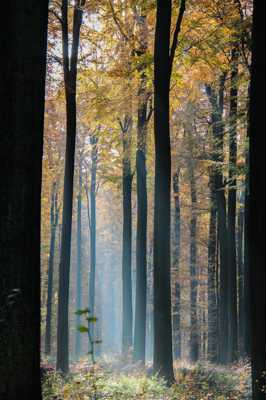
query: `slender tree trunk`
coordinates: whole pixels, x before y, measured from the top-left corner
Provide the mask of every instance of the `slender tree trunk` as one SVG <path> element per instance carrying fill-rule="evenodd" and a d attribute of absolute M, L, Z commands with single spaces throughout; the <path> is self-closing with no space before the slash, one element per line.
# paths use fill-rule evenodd
<path fill-rule="evenodd" d="M 236 176 L 237 148 L 237 131 L 238 89 L 238 50 L 236 46 L 232 51 L 230 87 L 230 110 L 229 115 L 230 119 L 229 134 L 229 171 L 228 175 L 229 179 L 228 200 L 228 271 L 228 281 L 229 307 L 228 312 L 229 318 L 228 358 L 229 363 L 237 359 L 238 344 L 237 305 L 237 274 L 236 251 L 236 183 L 237 185 Z"/>
<path fill-rule="evenodd" d="M 191 204 L 190 232 L 190 277 L 191 281 L 190 294 L 190 312 L 191 322 L 190 345 L 190 358 L 191 362 L 197 362 L 199 358 L 199 349 L 200 345 L 199 341 L 200 337 L 199 333 L 198 312 L 197 300 L 198 294 L 198 277 L 199 273 L 197 263 L 197 196 L 195 176 L 195 168 L 193 156 L 192 141 L 192 133 L 189 129 L 188 133 L 188 139 L 189 155 L 190 159 L 188 167 L 190 184 Z"/>
<path fill-rule="evenodd" d="M 251 297 L 250 288 L 250 270 L 251 266 L 250 243 L 251 238 L 250 233 L 250 192 L 250 174 L 249 170 L 250 166 L 249 155 L 250 125 L 250 99 L 249 101 L 248 111 L 247 142 L 247 146 L 245 158 L 246 169 L 245 186 L 245 196 L 244 219 L 244 284 L 243 282 L 244 290 L 244 311 L 245 309 L 244 328 L 243 334 L 244 340 L 244 350 L 245 356 L 251 357 L 251 314 L 250 295 Z M 250 86 L 249 88 L 249 100 L 250 98 Z"/>
<path fill-rule="evenodd" d="M 210 217 L 209 228 L 208 251 L 208 347 L 208 360 L 211 362 L 216 363 L 218 359 L 218 315 L 217 292 L 217 262 L 216 258 L 217 238 L 217 217 L 216 196 L 214 184 L 214 178 L 213 169 L 210 172 L 210 179 L 209 183 L 210 189 Z"/>
<path fill-rule="evenodd" d="M 77 261 L 76 282 L 76 311 L 82 309 L 82 214 L 82 161 L 80 161 L 79 170 L 79 181 L 77 201 Z M 81 357 L 82 338 L 82 334 L 78 331 L 77 327 L 82 325 L 82 320 L 81 315 L 77 314 L 76 317 L 76 322 L 75 345 L 75 356 L 77 360 Z"/>
<path fill-rule="evenodd" d="M 173 256 L 173 272 L 172 274 L 174 278 L 174 294 L 173 317 L 173 353 L 175 359 L 181 359 L 181 324 L 180 326 L 181 318 L 181 307 L 180 303 L 181 299 L 180 270 L 179 272 L 180 250 L 180 245 L 181 235 L 180 230 L 181 226 L 180 205 L 179 177 L 180 173 L 180 169 L 178 169 L 173 177 L 174 208 L 174 233 Z"/>
<path fill-rule="evenodd" d="M 145 363 L 146 324 L 147 283 L 147 194 L 146 161 L 147 115 L 147 105 L 148 101 L 147 84 L 147 79 L 145 69 L 145 65 L 141 65 L 139 69 L 141 73 L 140 87 L 138 93 L 138 114 L 137 137 L 136 171 L 137 187 L 137 220 L 136 255 L 136 290 L 135 313 L 134 346 L 134 360 Z M 146 16 L 140 16 L 141 21 L 140 23 L 142 47 L 140 53 L 144 57 L 147 50 L 147 29 Z"/>
<path fill-rule="evenodd" d="M 5 58 L 0 67 L 0 93 L 1 105 L 0 114 L 1 124 L 0 147 L 1 172 L 0 201 L 0 327 L 1 334 L 0 345 L 0 399 L 12 400 L 33 398 L 37 400 L 41 399 L 40 362 L 40 209 L 43 131 L 45 84 L 45 75 L 48 1 L 42 0 L 38 1 L 26 0 L 24 2 L 16 1 L 2 3 L 2 12 L 5 17 L 5 29 L 2 30 L 0 42 L 1 53 Z"/>
<path fill-rule="evenodd" d="M 95 291 L 96 269 L 96 184 L 97 174 L 98 152 L 98 137 L 94 134 L 90 137 L 91 147 L 91 172 L 90 195 L 90 264 L 89 287 L 89 309 L 92 317 L 94 317 L 95 309 Z M 90 323 L 89 325 L 91 340 L 94 341 L 94 324 Z M 89 351 L 92 351 L 91 347 Z"/>
<path fill-rule="evenodd" d="M 266 297 L 265 239 L 266 235 L 266 214 L 265 210 L 266 198 L 265 171 L 265 156 L 266 150 L 264 133 L 266 130 L 265 107 L 265 101 L 266 81 L 265 76 L 266 64 L 264 54 L 266 43 L 265 6 L 261 1 L 254 0 L 252 51 L 251 85 L 250 100 L 250 187 L 249 214 L 248 218 L 250 231 L 250 258 L 249 256 L 250 268 L 249 272 L 250 280 L 250 290 L 248 298 L 250 302 L 251 316 L 251 355 L 253 390 L 253 400 L 260 400 L 265 399 L 266 375 L 265 319 Z"/>
<path fill-rule="evenodd" d="M 219 278 L 219 330 L 220 334 L 219 343 L 219 360 L 222 364 L 226 364 L 228 361 L 228 343 L 229 333 L 228 329 L 229 317 L 228 312 L 229 308 L 228 283 L 228 256 L 227 245 L 226 202 L 224 190 L 224 181 L 222 169 L 224 158 L 223 141 L 224 133 L 223 114 L 224 94 L 225 74 L 222 74 L 220 78 L 219 87 L 219 92 L 217 95 L 211 86 L 206 85 L 206 90 L 212 109 L 213 152 L 212 158 L 215 163 L 214 183 L 216 195 L 217 213 L 217 225 L 219 249 L 219 263 L 220 269 Z"/>
<path fill-rule="evenodd" d="M 45 353 L 50 356 L 51 350 L 51 333 L 52 311 L 52 305 L 53 285 L 54 263 L 55 244 L 56 238 L 56 231 L 58 224 L 59 211 L 58 208 L 57 191 L 56 182 L 54 182 L 52 188 L 51 205 L 50 216 L 51 226 L 50 249 L 49 255 L 48 276 L 48 289 L 46 309 L 46 314 L 45 347 Z"/>
<path fill-rule="evenodd" d="M 57 370 L 61 370 L 63 373 L 67 373 L 69 369 L 69 330 L 68 317 L 69 295 L 70 261 L 71 247 L 72 214 L 73 198 L 73 186 L 76 132 L 76 91 L 77 69 L 78 53 L 80 32 L 83 10 L 75 3 L 73 22 L 73 35 L 71 55 L 69 60 L 68 47 L 69 47 L 68 32 L 68 0 L 62 0 L 62 31 L 64 76 L 65 86 L 66 108 L 67 127 L 66 138 L 65 163 L 64 187 L 62 225 L 61 246 L 59 272 L 58 316 L 57 333 Z"/>
<path fill-rule="evenodd" d="M 237 257 L 238 279 L 238 319 L 239 333 L 238 338 L 239 352 L 241 358 L 245 355 L 244 344 L 244 329 L 245 319 L 244 296 L 244 271 L 243 248 L 244 226 L 244 206 L 242 197 L 242 191 L 240 194 L 240 201 L 238 214 L 237 233 Z"/>
<path fill-rule="evenodd" d="M 123 190 L 123 228 L 122 261 L 122 338 L 122 349 L 123 353 L 127 353 L 132 345 L 132 326 L 133 322 L 132 301 L 132 243 L 132 205 L 131 201 L 132 191 L 131 155 L 131 136 L 132 120 L 131 116 L 127 115 L 126 114 L 122 128 L 123 142 L 123 176 L 122 180 Z"/>

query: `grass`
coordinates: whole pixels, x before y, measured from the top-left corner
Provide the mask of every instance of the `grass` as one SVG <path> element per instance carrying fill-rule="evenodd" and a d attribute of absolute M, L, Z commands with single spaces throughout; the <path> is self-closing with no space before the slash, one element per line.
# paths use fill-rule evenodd
<path fill-rule="evenodd" d="M 155 376 L 147 376 L 144 370 L 133 365 L 131 368 L 122 368 L 120 369 L 109 364 L 96 365 L 93 367 L 83 362 L 76 365 L 73 369 L 72 373 L 65 378 L 51 369 L 45 375 L 43 379 L 43 399 L 46 400 L 121 400 L 158 400 L 246 400 L 251 399 L 250 369 L 248 363 L 243 363 L 235 365 L 229 368 L 223 368 L 216 366 L 205 364 L 198 364 L 194 366 L 187 364 L 180 364 L 176 366 L 176 384 L 169 389 L 162 380 Z"/>

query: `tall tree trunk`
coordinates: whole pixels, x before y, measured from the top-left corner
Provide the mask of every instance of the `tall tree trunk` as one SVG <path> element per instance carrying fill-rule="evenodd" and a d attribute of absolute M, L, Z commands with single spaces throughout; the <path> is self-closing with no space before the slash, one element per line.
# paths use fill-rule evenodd
<path fill-rule="evenodd" d="M 54 263 L 55 246 L 56 236 L 56 231 L 58 224 L 59 212 L 58 203 L 57 185 L 55 181 L 52 186 L 51 206 L 50 215 L 51 228 L 50 245 L 49 259 L 48 272 L 48 289 L 46 309 L 45 342 L 45 353 L 50 356 L 51 350 L 51 333 L 52 311 L 52 305 L 53 285 Z"/>
<path fill-rule="evenodd" d="M 217 225 L 219 249 L 219 264 L 220 268 L 219 281 L 219 330 L 220 334 L 219 343 L 219 361 L 223 364 L 228 363 L 228 340 L 229 334 L 228 327 L 229 317 L 228 312 L 229 308 L 228 283 L 228 261 L 227 240 L 226 207 L 226 200 L 224 190 L 224 181 L 222 168 L 224 160 L 223 140 L 224 136 L 223 111 L 224 99 L 225 73 L 220 76 L 219 89 L 219 94 L 216 93 L 213 87 L 206 85 L 206 90 L 212 109 L 212 115 L 213 149 L 213 153 L 212 158 L 215 163 L 214 182 L 216 195 L 217 213 Z"/>
<path fill-rule="evenodd" d="M 155 179 L 154 222 L 154 370 L 159 373 L 170 383 L 174 381 L 173 367 L 172 344 L 171 303 L 170 260 L 170 195 L 171 173 L 170 135 L 169 124 L 169 106 L 170 72 L 169 50 L 170 40 L 171 14 L 171 0 L 157 0 L 157 12 L 156 23 L 154 65 L 154 119 L 155 141 Z"/>
<path fill-rule="evenodd" d="M 80 159 L 79 172 L 79 180 L 77 202 L 77 260 L 76 281 L 76 311 L 81 310 L 82 308 L 82 214 L 82 162 Z M 80 358 L 81 354 L 82 339 L 81 332 L 76 328 L 82 324 L 82 320 L 81 315 L 77 314 L 76 317 L 76 321 L 75 344 L 75 356 L 77 360 Z"/>
<path fill-rule="evenodd" d="M 236 183 L 237 185 L 236 176 L 237 148 L 237 132 L 238 90 L 238 50 L 235 46 L 232 51 L 230 85 L 230 107 L 229 116 L 230 120 L 229 125 L 229 170 L 228 175 L 229 179 L 228 200 L 228 212 L 227 216 L 228 220 L 228 282 L 229 306 L 228 310 L 229 326 L 228 351 L 228 361 L 232 362 L 237 359 L 238 343 L 237 332 L 238 328 L 237 321 L 237 275 L 236 252 Z"/>
<path fill-rule="evenodd" d="M 217 262 L 216 258 L 217 238 L 217 217 L 216 196 L 214 184 L 214 174 L 211 168 L 210 175 L 209 185 L 210 189 L 210 218 L 209 227 L 208 250 L 208 347 L 208 360 L 211 362 L 216 363 L 218 359 L 218 315 L 217 292 Z"/>
<path fill-rule="evenodd" d="M 11 400 L 33 398 L 37 400 L 41 399 L 40 364 L 40 206 L 44 108 L 48 2 L 44 0 L 37 1 L 27 0 L 23 2 L 18 1 L 6 2 L 1 6 L 6 23 L 0 39 L 0 49 L 5 58 L 0 67 L 1 130 L 0 141 L 1 177 L 0 194 L 0 305 L 0 329 L 1 333 L 0 348 L 0 398 Z"/>
<path fill-rule="evenodd" d="M 243 248 L 244 226 L 244 202 L 242 198 L 244 193 L 240 192 L 240 195 L 237 227 L 237 258 L 238 280 L 238 328 L 239 326 L 238 333 L 239 331 L 238 338 L 239 354 L 241 358 L 245 355 L 244 344 L 244 329 L 245 319 L 244 296 L 244 269 Z"/>
<path fill-rule="evenodd" d="M 147 119 L 147 105 L 148 101 L 147 84 L 147 80 L 145 68 L 146 66 L 142 64 L 138 70 L 141 74 L 140 84 L 138 92 L 138 113 L 137 136 L 136 170 L 137 188 L 137 223 L 136 246 L 136 290 L 135 313 L 134 346 L 134 360 L 145 363 L 146 324 L 147 283 L 147 195 L 146 162 Z M 141 33 L 140 38 L 142 45 L 139 53 L 142 57 L 146 55 L 147 49 L 147 28 L 146 15 L 139 16 L 139 22 Z"/>
<path fill-rule="evenodd" d="M 73 34 L 71 56 L 69 60 L 68 15 L 68 0 L 62 0 L 62 32 L 63 54 L 63 63 L 65 88 L 67 125 L 65 159 L 64 188 L 63 205 L 62 226 L 61 249 L 60 255 L 59 276 L 58 313 L 57 336 L 57 370 L 61 370 L 63 373 L 67 373 L 69 369 L 69 330 L 68 317 L 69 295 L 70 261 L 71 247 L 72 214 L 73 198 L 73 186 L 76 132 L 76 93 L 77 67 L 79 43 L 80 32 L 83 10 L 78 6 L 78 2 L 75 2 L 73 21 Z"/>
<path fill-rule="evenodd" d="M 127 353 L 132 345 L 132 326 L 133 322 L 132 301 L 132 224 L 132 205 L 131 201 L 132 191 L 131 155 L 131 136 L 132 120 L 131 116 L 126 115 L 123 123 L 120 123 L 122 132 L 123 150 L 123 175 L 122 179 L 123 193 L 123 232 L 122 255 L 122 352 Z"/>
<path fill-rule="evenodd" d="M 197 196 L 195 176 L 195 164 L 193 152 L 192 136 L 191 127 L 188 128 L 187 134 L 188 146 L 189 158 L 188 169 L 190 184 L 191 207 L 190 228 L 190 277 L 191 281 L 190 290 L 190 315 L 191 321 L 190 344 L 190 358 L 191 362 L 197 362 L 199 357 L 199 349 L 200 345 L 199 341 L 200 337 L 199 333 L 198 312 L 197 300 L 198 294 L 198 278 L 199 272 L 197 264 Z"/>
<path fill-rule="evenodd" d="M 251 323 L 251 355 L 253 390 L 253 400 L 260 400 L 265 399 L 266 374 L 265 320 L 266 298 L 265 239 L 266 235 L 266 214 L 265 210 L 266 198 L 265 171 L 265 156 L 266 150 L 264 133 L 266 130 L 265 107 L 265 101 L 266 81 L 265 77 L 266 63 L 264 55 L 264 51 L 266 44 L 265 5 L 260 1 L 254 0 L 252 51 L 251 85 L 250 102 L 250 195 L 249 208 L 250 214 L 249 218 L 250 236 L 251 240 L 249 241 L 250 251 L 250 293 Z"/>
<path fill-rule="evenodd" d="M 243 282 L 244 290 L 244 308 L 245 312 L 244 325 L 243 337 L 244 343 L 244 350 L 245 356 L 250 357 L 251 353 L 251 314 L 250 295 L 251 297 L 250 288 L 250 270 L 251 266 L 250 262 L 251 258 L 250 251 L 250 242 L 251 238 L 250 229 L 250 176 L 249 167 L 250 169 L 249 153 L 250 127 L 250 92 L 251 88 L 249 85 L 249 99 L 248 112 L 247 139 L 247 147 L 245 157 L 246 172 L 245 181 L 245 196 L 244 219 L 244 284 Z"/>
<path fill-rule="evenodd" d="M 90 136 L 91 150 L 91 171 L 90 194 L 90 264 L 89 287 L 89 308 L 91 316 L 95 317 L 95 291 L 96 269 L 96 184 L 97 174 L 98 152 L 98 137 L 95 133 Z M 92 342 L 94 341 L 94 324 L 90 322 L 89 327 L 90 331 L 90 335 Z M 92 351 L 91 347 L 89 351 Z"/>
<path fill-rule="evenodd" d="M 180 323 L 181 319 L 181 303 L 180 305 L 181 297 L 180 273 L 179 269 L 180 257 L 180 244 L 181 236 L 180 231 L 181 227 L 180 204 L 180 199 L 179 180 L 180 170 L 179 167 L 173 177 L 174 208 L 174 233 L 173 256 L 173 270 L 172 275 L 174 279 L 174 294 L 173 317 L 173 353 L 175 359 L 181 359 L 181 327 Z"/>
<path fill-rule="evenodd" d="M 185 1 L 181 1 L 179 13 L 173 39 L 173 43 L 170 50 L 170 40 L 172 5 L 171 0 L 157 0 L 156 27 L 155 33 L 154 62 L 154 125 L 155 147 L 155 188 L 154 211 L 154 371 L 159 373 L 170 385 L 174 380 L 172 346 L 171 296 L 170 261 L 170 223 L 171 169 L 170 130 L 169 123 L 169 103 L 170 81 L 175 52 L 178 41 L 178 36 L 185 9 Z"/>

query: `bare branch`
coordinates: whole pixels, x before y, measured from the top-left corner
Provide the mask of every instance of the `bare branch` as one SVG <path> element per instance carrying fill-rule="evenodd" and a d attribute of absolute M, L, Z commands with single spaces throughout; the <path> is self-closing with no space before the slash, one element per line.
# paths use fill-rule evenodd
<path fill-rule="evenodd" d="M 177 46 L 178 42 L 178 38 L 181 27 L 182 22 L 185 11 L 186 4 L 186 0 L 181 0 L 181 2 L 179 10 L 179 14 L 177 20 L 173 38 L 173 40 L 170 52 L 170 73 L 172 72 L 173 64 L 175 53 Z"/>
<path fill-rule="evenodd" d="M 55 16 L 60 23 L 61 25 L 63 23 L 62 19 L 57 12 L 53 9 L 49 9 L 49 13 Z"/>
<path fill-rule="evenodd" d="M 114 21 L 118 28 L 121 34 L 128 43 L 129 39 L 129 38 L 125 32 L 119 19 L 116 14 L 113 4 L 112 0 L 109 0 L 109 2 L 112 14 Z"/>

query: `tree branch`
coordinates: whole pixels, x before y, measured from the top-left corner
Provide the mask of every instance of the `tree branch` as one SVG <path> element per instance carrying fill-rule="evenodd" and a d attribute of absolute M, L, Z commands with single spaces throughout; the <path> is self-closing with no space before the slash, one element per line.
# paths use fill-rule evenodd
<path fill-rule="evenodd" d="M 115 12 L 112 0 L 109 0 L 109 2 L 112 14 L 114 21 L 118 28 L 121 34 L 128 43 L 129 39 L 129 38 L 122 27 L 122 26 L 118 17 L 116 16 L 116 12 Z"/>
<path fill-rule="evenodd" d="M 175 53 L 177 46 L 178 42 L 178 38 L 181 27 L 182 22 L 185 11 L 186 5 L 186 0 L 181 0 L 181 1 L 178 18 L 177 19 L 173 40 L 170 52 L 170 73 L 172 72 L 173 64 Z"/>
<path fill-rule="evenodd" d="M 48 10 L 50 14 L 54 15 L 60 23 L 62 26 L 63 21 L 62 19 L 57 12 L 53 9 L 50 9 Z"/>

